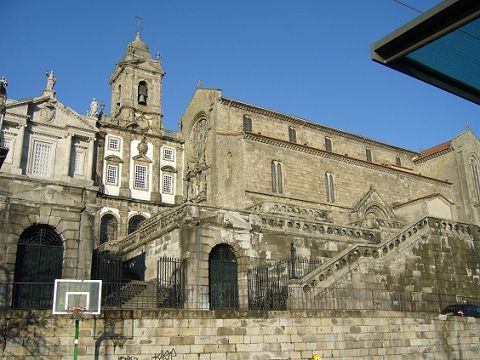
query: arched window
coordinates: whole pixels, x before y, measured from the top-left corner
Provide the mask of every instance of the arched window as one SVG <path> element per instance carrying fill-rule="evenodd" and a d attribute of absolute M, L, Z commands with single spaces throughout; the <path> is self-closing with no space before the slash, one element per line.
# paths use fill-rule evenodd
<path fill-rule="evenodd" d="M 117 230 L 118 224 L 117 220 L 114 215 L 110 214 L 107 214 L 102 217 L 101 221 L 100 232 L 100 244 L 102 244 L 108 241 L 115 240 L 117 236 Z"/>
<path fill-rule="evenodd" d="M 472 179 L 475 197 L 475 203 L 480 203 L 480 180 L 478 166 L 478 162 L 476 158 L 472 157 L 470 160 L 471 171 L 472 175 Z"/>
<path fill-rule="evenodd" d="M 221 244 L 213 248 L 209 255 L 209 287 L 210 309 L 239 309 L 238 292 L 237 260 L 233 250 L 229 245 Z"/>
<path fill-rule="evenodd" d="M 244 115 L 243 118 L 243 131 L 252 132 L 252 118 L 246 115 Z"/>
<path fill-rule="evenodd" d="M 327 202 L 332 203 L 336 202 L 335 201 L 335 197 L 334 180 L 333 175 L 329 173 L 326 173 L 325 176 L 326 182 L 326 186 Z"/>
<path fill-rule="evenodd" d="M 137 230 L 140 226 L 142 222 L 146 219 L 143 215 L 134 215 L 129 219 L 128 226 L 128 234 L 130 234 Z"/>
<path fill-rule="evenodd" d="M 138 104 L 145 105 L 147 105 L 148 92 L 147 83 L 144 81 L 140 81 L 138 85 Z"/>
<path fill-rule="evenodd" d="M 27 228 L 21 235 L 18 242 L 16 258 L 14 279 L 15 285 L 13 291 L 13 301 L 12 306 L 15 308 L 50 308 L 53 300 L 52 296 L 54 284 L 54 280 L 62 277 L 63 253 L 63 242 L 52 226 L 40 224 Z"/>
<path fill-rule="evenodd" d="M 272 191 L 275 192 L 279 193 L 283 193 L 283 176 L 282 165 L 280 162 L 276 161 L 272 161 L 271 166 L 272 187 Z"/>

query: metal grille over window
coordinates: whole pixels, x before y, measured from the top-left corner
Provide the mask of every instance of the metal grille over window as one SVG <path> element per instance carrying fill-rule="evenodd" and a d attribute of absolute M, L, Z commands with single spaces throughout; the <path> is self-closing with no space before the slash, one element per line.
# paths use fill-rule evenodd
<path fill-rule="evenodd" d="M 335 201 L 334 186 L 334 182 L 333 175 L 329 173 L 327 173 L 325 174 L 326 182 L 326 186 L 327 202 L 332 203 L 336 202 Z"/>
<path fill-rule="evenodd" d="M 174 161 L 174 149 L 168 148 L 164 148 L 163 151 L 163 159 L 169 161 Z"/>
<path fill-rule="evenodd" d="M 329 137 L 325 137 L 325 150 L 329 152 L 332 152 L 332 141 Z"/>
<path fill-rule="evenodd" d="M 134 187 L 134 188 L 141 189 L 146 189 L 147 187 L 147 167 L 143 165 L 135 165 Z"/>
<path fill-rule="evenodd" d="M 39 176 L 49 176 L 49 166 L 51 155 L 52 144 L 39 141 L 35 141 L 34 145 L 32 161 L 31 174 Z"/>
<path fill-rule="evenodd" d="M 118 137 L 114 137 L 110 136 L 108 142 L 108 149 L 111 150 L 119 151 L 120 149 L 120 140 Z"/>
<path fill-rule="evenodd" d="M 118 171 L 118 166 L 114 165 L 107 165 L 106 183 L 109 184 L 113 185 L 117 185 Z"/>
<path fill-rule="evenodd" d="M 252 118 L 246 115 L 244 115 L 243 118 L 243 130 L 247 132 L 252 132 Z"/>
<path fill-rule="evenodd" d="M 276 161 L 272 161 L 271 165 L 272 185 L 272 191 L 275 192 L 282 193 L 283 191 L 283 182 L 282 165 L 280 162 Z"/>
<path fill-rule="evenodd" d="M 296 133 L 296 129 L 291 127 L 289 127 L 288 130 L 289 137 L 289 141 L 295 143 L 297 142 Z"/>
<path fill-rule="evenodd" d="M 173 194 L 173 176 L 171 175 L 163 175 L 162 182 L 162 192 L 165 193 L 169 194 Z"/>

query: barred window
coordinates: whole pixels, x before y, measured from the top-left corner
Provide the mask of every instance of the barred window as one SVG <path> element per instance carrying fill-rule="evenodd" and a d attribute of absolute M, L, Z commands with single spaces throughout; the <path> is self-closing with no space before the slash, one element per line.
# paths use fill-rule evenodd
<path fill-rule="evenodd" d="M 46 142 L 35 140 L 33 148 L 33 152 L 31 160 L 31 174 L 38 176 L 49 176 L 49 171 L 52 148 L 52 144 Z"/>
<path fill-rule="evenodd" d="M 135 165 L 134 178 L 134 187 L 135 189 L 139 189 L 146 190 L 147 188 L 147 166 L 141 165 Z"/>
<path fill-rule="evenodd" d="M 328 152 L 332 152 L 333 146 L 332 147 L 332 142 L 331 138 L 327 137 L 325 137 L 325 150 Z"/>
<path fill-rule="evenodd" d="M 252 132 L 252 118 L 246 115 L 244 115 L 243 118 L 243 131 L 250 132 Z"/>
<path fill-rule="evenodd" d="M 116 165 L 107 164 L 106 177 L 106 184 L 113 185 L 117 185 L 118 183 L 118 166 Z"/>
<path fill-rule="evenodd" d="M 336 202 L 335 201 L 334 183 L 334 179 L 332 174 L 328 173 L 325 174 L 326 182 L 326 186 L 327 202 L 332 203 Z"/>
<path fill-rule="evenodd" d="M 368 162 L 372 162 L 372 152 L 370 148 L 366 148 L 366 159 Z"/>
<path fill-rule="evenodd" d="M 162 178 L 162 192 L 168 194 L 173 194 L 173 176 L 171 175 L 164 174 Z"/>
<path fill-rule="evenodd" d="M 289 127 L 288 129 L 289 141 L 295 143 L 297 142 L 296 133 L 296 129 L 292 127 Z"/>
<path fill-rule="evenodd" d="M 175 157 L 175 150 L 172 148 L 163 148 L 163 159 L 167 161 L 174 161 Z"/>
<path fill-rule="evenodd" d="M 108 148 L 109 150 L 120 151 L 120 141 L 121 141 L 119 137 L 109 136 L 108 141 Z"/>
<path fill-rule="evenodd" d="M 275 192 L 279 193 L 283 193 L 283 182 L 282 165 L 280 162 L 276 161 L 272 161 L 271 166 L 272 187 L 272 191 Z"/>

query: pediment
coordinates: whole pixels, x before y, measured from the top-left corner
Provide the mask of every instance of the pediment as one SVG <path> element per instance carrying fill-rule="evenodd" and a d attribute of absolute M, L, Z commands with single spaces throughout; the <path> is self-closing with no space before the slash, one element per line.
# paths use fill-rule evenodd
<path fill-rule="evenodd" d="M 44 186 L 40 185 L 40 186 L 28 191 L 17 193 L 11 195 L 12 200 L 17 200 L 24 204 L 31 202 L 38 204 L 50 204 L 64 206 L 79 207 L 79 208 L 83 207 L 82 202 L 76 200 L 71 197 L 67 196 L 62 186 L 56 185 L 48 185 Z"/>
<path fill-rule="evenodd" d="M 29 114 L 31 117 L 32 121 L 39 125 L 43 125 L 49 127 L 58 128 L 67 130 L 72 129 L 74 134 L 76 129 L 77 130 L 89 133 L 94 133 L 97 131 L 94 119 L 88 119 L 80 115 L 70 108 L 66 107 L 55 99 L 49 98 L 42 98 L 31 103 Z"/>
<path fill-rule="evenodd" d="M 395 218 L 393 211 L 387 205 L 375 189 L 372 186 L 367 193 L 361 198 L 354 208 L 354 211 L 358 217 L 358 218 L 362 219 L 371 216 L 376 218 L 391 219 Z"/>
<path fill-rule="evenodd" d="M 161 170 L 164 172 L 175 173 L 178 171 L 175 168 L 169 165 L 168 165 L 161 167 Z"/>
<path fill-rule="evenodd" d="M 133 157 L 133 159 L 134 161 L 141 162 L 151 163 L 154 162 L 145 155 L 140 154 Z"/>
<path fill-rule="evenodd" d="M 109 162 L 118 163 L 123 163 L 123 160 L 119 157 L 115 155 L 109 155 L 105 157 L 105 160 Z"/>

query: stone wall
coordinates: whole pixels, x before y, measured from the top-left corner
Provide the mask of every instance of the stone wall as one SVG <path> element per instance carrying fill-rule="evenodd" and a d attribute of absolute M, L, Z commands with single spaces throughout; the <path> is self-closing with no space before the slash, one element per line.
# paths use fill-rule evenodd
<path fill-rule="evenodd" d="M 319 353 L 323 359 L 478 359 L 480 335 L 480 320 L 472 318 L 451 317 L 430 313 L 412 313 L 377 311 L 307 311 L 285 312 L 224 312 L 202 311 L 137 311 L 133 312 L 105 311 L 97 318 L 90 318 L 80 321 L 79 360 L 104 359 L 127 360 L 165 359 L 184 360 L 308 359 Z M 26 312 L 12 311 L 0 313 L 0 357 L 7 359 L 72 359 L 75 321 L 68 316 L 52 316 L 49 311 Z"/>

